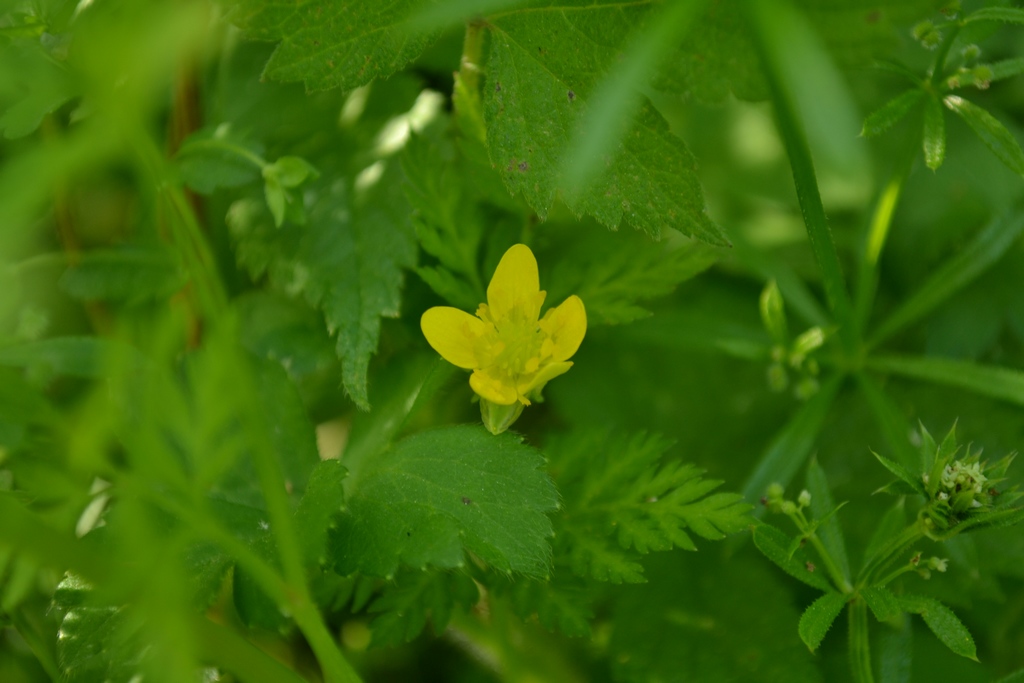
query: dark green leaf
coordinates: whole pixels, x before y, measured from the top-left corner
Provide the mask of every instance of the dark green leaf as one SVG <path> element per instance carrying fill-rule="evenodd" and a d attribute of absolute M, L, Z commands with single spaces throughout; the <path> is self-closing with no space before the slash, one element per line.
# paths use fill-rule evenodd
<path fill-rule="evenodd" d="M 340 2 L 329 0 L 314 0 L 297 5 L 287 0 L 238 0 L 238 11 L 231 17 L 244 28 L 247 38 L 263 41 L 280 41 L 264 70 L 264 77 L 280 81 L 303 81 L 310 92 L 332 88 L 348 90 L 364 85 L 377 78 L 386 78 L 417 57 L 432 40 L 432 36 L 419 33 L 405 22 L 411 12 L 424 5 L 423 0 L 404 0 L 382 4 L 347 0 Z"/>
<path fill-rule="evenodd" d="M 884 630 L 880 638 L 879 651 L 879 683 L 911 683 L 911 672 L 913 656 L 913 622 L 905 615 L 900 621 L 899 627 Z"/>
<path fill-rule="evenodd" d="M 888 589 L 882 586 L 874 586 L 865 588 L 860 593 L 876 618 L 880 621 L 888 621 L 900 615 L 903 611 L 896 596 L 891 593 Z"/>
<path fill-rule="evenodd" d="M 919 89 L 911 89 L 894 98 L 872 113 L 865 120 L 861 133 L 864 137 L 874 137 L 885 132 L 905 117 L 909 112 L 920 100 L 925 93 Z"/>
<path fill-rule="evenodd" d="M 84 300 L 97 300 L 134 303 L 155 299 L 165 299 L 185 285 L 186 277 L 175 253 L 164 247 L 128 247 L 119 249 L 95 250 L 87 252 L 82 259 L 63 274 L 59 281 L 60 287 L 74 298 Z"/>
<path fill-rule="evenodd" d="M 344 510 L 344 494 L 343 481 L 348 472 L 337 459 L 319 462 L 313 470 L 303 496 L 296 511 L 296 526 L 309 564 L 317 564 L 322 565 L 326 563 L 326 544 L 329 525 L 333 523 L 334 517 Z"/>
<path fill-rule="evenodd" d="M 946 138 L 944 112 L 938 99 L 934 97 L 929 97 L 925 104 L 923 134 L 923 145 L 925 161 L 929 169 L 936 170 L 941 166 L 945 158 L 946 150 Z"/>
<path fill-rule="evenodd" d="M 761 522 L 753 528 L 752 535 L 755 546 L 770 560 L 793 577 L 813 587 L 826 592 L 832 592 L 833 588 L 823 574 L 811 568 L 804 555 L 800 550 L 792 554 L 788 551 L 793 542 L 785 533 L 776 528 Z"/>
<path fill-rule="evenodd" d="M 999 159 L 1008 167 L 1019 175 L 1024 176 L 1024 154 L 1019 143 L 1009 130 L 986 110 L 958 96 L 950 95 L 944 99 L 945 106 L 960 116 Z"/>
<path fill-rule="evenodd" d="M 1003 678 L 995 683 L 1024 683 L 1024 668 L 1016 672 L 1009 675 Z"/>
<path fill-rule="evenodd" d="M 914 491 L 920 495 L 927 497 L 927 493 L 919 475 L 915 475 L 898 463 L 891 460 L 872 451 L 872 453 L 883 466 L 905 483 L 914 489 Z"/>
<path fill-rule="evenodd" d="M 394 646 L 410 641 L 422 632 L 429 617 L 435 634 L 440 635 L 446 628 L 453 610 L 459 608 L 469 610 L 479 599 L 478 588 L 470 576 L 460 572 L 433 571 L 403 574 L 395 584 L 386 586 L 380 595 L 369 605 L 368 612 L 376 615 L 370 625 L 375 646 Z"/>
<path fill-rule="evenodd" d="M 830 488 L 823 469 L 818 463 L 816 458 L 812 458 L 807 470 L 806 485 L 811 496 L 810 509 L 818 524 L 816 533 L 846 579 L 850 580 L 850 571 L 845 542 L 838 518 L 835 514 L 837 507 L 833 500 Z"/>
<path fill-rule="evenodd" d="M 799 621 L 798 631 L 802 640 L 812 652 L 816 650 L 849 599 L 848 595 L 834 592 L 830 592 L 821 596 L 805 610 Z"/>
<path fill-rule="evenodd" d="M 265 164 L 262 145 L 244 136 L 237 134 L 225 123 L 217 128 L 196 132 L 183 142 L 175 158 L 180 176 L 189 187 L 202 194 L 210 194 L 218 188 L 237 187 L 256 180 Z"/>
<path fill-rule="evenodd" d="M 970 14 L 964 19 L 965 23 L 972 23 L 980 21 L 994 21 L 1006 23 L 1024 24 L 1024 10 L 1013 7 L 987 7 L 978 10 Z"/>
<path fill-rule="evenodd" d="M 536 618 L 549 631 L 558 631 L 570 637 L 587 637 L 591 635 L 591 621 L 594 616 L 595 591 L 579 579 L 556 576 L 549 581 L 522 579 L 516 580 L 509 588 L 516 611 L 524 619 Z"/>
<path fill-rule="evenodd" d="M 905 611 L 920 614 L 933 633 L 951 650 L 958 655 L 977 661 L 976 650 L 973 638 L 966 628 L 951 610 L 934 599 L 922 596 L 907 595 L 899 597 L 899 604 Z"/>
<path fill-rule="evenodd" d="M 865 564 L 873 559 L 876 553 L 880 550 L 891 540 L 897 537 L 906 526 L 905 501 L 901 498 L 888 510 L 875 529 L 864 553 Z"/>
<path fill-rule="evenodd" d="M 1019 405 L 1024 405 L 1024 372 L 1001 367 L 986 366 L 971 362 L 935 357 L 920 357 L 879 354 L 870 358 L 867 363 L 871 369 L 878 371 L 950 386 L 962 388 L 980 395 L 1002 400 Z"/>
<path fill-rule="evenodd" d="M 463 565 L 466 550 L 498 569 L 545 577 L 550 560 L 551 523 L 545 514 L 555 509 L 557 499 L 554 487 L 541 468 L 544 458 L 513 434 L 493 436 L 480 427 L 459 426 L 432 430 L 407 438 L 362 467 L 349 481 L 348 507 L 333 535 L 331 554 L 341 574 L 358 571 L 377 576 L 392 576 L 401 562 L 412 567 L 455 567 Z"/>

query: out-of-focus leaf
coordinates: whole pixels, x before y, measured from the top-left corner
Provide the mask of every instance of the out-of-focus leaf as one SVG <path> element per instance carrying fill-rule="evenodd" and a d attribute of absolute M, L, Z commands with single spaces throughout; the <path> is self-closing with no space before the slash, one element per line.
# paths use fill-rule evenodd
<path fill-rule="evenodd" d="M 162 247 L 128 247 L 117 249 L 92 250 L 86 253 L 81 260 L 63 273 L 59 282 L 62 289 L 75 298 L 83 300 L 98 300 L 131 303 L 167 298 L 185 284 L 186 275 L 174 251 Z"/>
<path fill-rule="evenodd" d="M 343 511 L 345 504 L 343 482 L 347 472 L 338 460 L 326 460 L 317 464 L 311 475 L 304 494 L 295 513 L 297 531 L 306 555 L 307 563 L 323 565 L 326 561 L 328 529 L 335 517 Z"/>
<path fill-rule="evenodd" d="M 820 522 L 816 532 L 828 552 L 836 563 L 843 576 L 849 581 L 851 576 L 845 541 L 838 517 L 834 513 L 836 508 L 824 470 L 818 463 L 816 458 L 812 458 L 807 470 L 806 481 L 807 488 L 811 495 L 810 509 L 815 520 Z"/>
<path fill-rule="evenodd" d="M 911 89 L 894 98 L 870 114 L 865 120 L 861 134 L 866 137 L 873 137 L 884 133 L 906 116 L 909 112 L 920 100 L 924 94 L 921 89 Z"/>
<path fill-rule="evenodd" d="M 455 608 L 469 609 L 478 601 L 479 594 L 476 584 L 467 574 L 457 571 L 446 571 L 436 570 L 427 572 L 411 572 L 401 575 L 393 585 L 386 586 L 382 592 L 369 606 L 368 612 L 376 615 L 370 625 L 373 636 L 372 643 L 377 646 L 395 646 L 412 640 L 422 632 L 429 618 L 435 634 L 439 635 L 444 632 Z"/>
<path fill-rule="evenodd" d="M 816 650 L 849 599 L 848 595 L 834 592 L 830 592 L 821 596 L 805 610 L 799 621 L 798 631 L 802 640 L 812 652 Z"/>
<path fill-rule="evenodd" d="M 136 349 L 120 343 L 94 337 L 59 337 L 8 346 L 0 347 L 0 366 L 19 367 L 55 375 L 91 378 L 103 376 L 105 372 L 105 360 L 116 357 L 130 364 L 141 366 L 145 363 L 145 359 Z"/>
<path fill-rule="evenodd" d="M 480 427 L 461 426 L 436 429 L 407 438 L 362 467 L 351 483 L 347 507 L 330 542 L 330 555 L 342 575 L 357 570 L 375 576 L 392 576 L 401 563 L 418 569 L 427 565 L 443 568 L 462 566 L 466 550 L 499 570 L 520 572 L 535 576 L 547 575 L 550 558 L 551 523 L 545 514 L 553 511 L 557 502 L 555 488 L 541 468 L 542 456 L 510 433 L 495 437 Z"/>
<path fill-rule="evenodd" d="M 904 615 L 899 628 L 895 629 L 887 629 L 881 634 L 879 648 L 879 683 L 910 683 L 913 654 L 913 632 L 912 621 Z"/>
<path fill-rule="evenodd" d="M 226 123 L 216 128 L 200 131 L 193 134 L 182 143 L 175 160 L 181 177 L 187 185 L 199 193 L 208 194 L 221 187 L 236 187 L 256 180 L 266 162 L 262 158 L 263 146 L 257 142 L 235 132 Z"/>
<path fill-rule="evenodd" d="M 977 661 L 975 644 L 971 634 L 951 610 L 934 599 L 922 596 L 906 595 L 898 597 L 900 605 L 904 610 L 921 615 L 927 625 L 938 638 L 955 653 L 964 657 Z"/>
<path fill-rule="evenodd" d="M 1024 24 L 1024 10 L 1013 7 L 986 7 L 973 12 L 965 17 L 964 22 L 968 24 L 981 21 L 994 21 L 1006 23 Z"/>
<path fill-rule="evenodd" d="M 536 618 L 547 630 L 558 631 L 570 637 L 586 637 L 592 633 L 590 622 L 594 616 L 595 589 L 584 580 L 557 574 L 551 580 L 519 579 L 507 587 L 512 601 L 518 614 L 525 619 Z"/>
<path fill-rule="evenodd" d="M 868 359 L 867 364 L 872 370 L 965 389 L 982 395 L 1024 406 L 1024 372 L 1007 368 L 982 365 L 971 362 L 937 357 L 920 357 L 885 354 L 878 354 Z"/>
<path fill-rule="evenodd" d="M 264 77 L 279 81 L 302 81 L 310 92 L 334 88 L 350 91 L 375 79 L 388 77 L 417 57 L 433 40 L 433 35 L 420 32 L 406 21 L 413 12 L 430 4 L 422 0 L 400 0 L 396 2 L 375 3 L 358 0 L 314 0 L 297 5 L 289 0 L 236 0 L 237 9 L 231 18 L 240 25 L 249 39 L 280 42 L 264 69 Z"/>
<path fill-rule="evenodd" d="M 948 95 L 944 100 L 945 106 L 962 118 L 996 157 L 1017 174 L 1024 176 L 1024 154 L 1018 141 L 1008 129 L 986 110 L 956 95 Z"/>
<path fill-rule="evenodd" d="M 946 138 L 944 112 L 940 103 L 937 98 L 929 97 L 925 104 L 923 134 L 923 145 L 925 161 L 929 169 L 936 170 L 941 166 L 945 158 L 946 150 Z"/>

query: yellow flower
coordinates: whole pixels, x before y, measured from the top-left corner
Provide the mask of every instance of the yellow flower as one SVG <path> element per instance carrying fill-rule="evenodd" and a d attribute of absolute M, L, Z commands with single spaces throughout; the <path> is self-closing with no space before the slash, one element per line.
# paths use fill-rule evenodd
<path fill-rule="evenodd" d="M 573 365 L 568 359 L 576 352 L 586 333 L 586 312 L 582 301 L 575 294 L 540 317 L 540 311 L 547 292 L 540 291 L 537 262 L 529 247 L 517 243 L 504 254 L 487 289 L 487 303 L 479 306 L 475 316 L 453 307 L 434 307 L 426 311 L 421 318 L 421 328 L 428 342 L 446 361 L 472 372 L 469 385 L 481 397 L 481 408 L 485 423 L 492 432 L 504 431 L 550 380 L 566 372 Z"/>

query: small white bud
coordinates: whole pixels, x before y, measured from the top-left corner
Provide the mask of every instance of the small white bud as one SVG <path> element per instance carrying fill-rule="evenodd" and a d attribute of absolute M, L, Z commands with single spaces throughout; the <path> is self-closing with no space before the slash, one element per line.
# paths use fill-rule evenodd
<path fill-rule="evenodd" d="M 945 558 L 931 557 L 928 562 L 928 566 L 930 569 L 945 573 L 947 571 L 948 563 L 948 559 Z"/>
<path fill-rule="evenodd" d="M 798 502 L 801 507 L 805 507 L 809 505 L 811 501 L 811 496 L 810 492 L 806 490 L 802 490 L 798 497 Z"/>

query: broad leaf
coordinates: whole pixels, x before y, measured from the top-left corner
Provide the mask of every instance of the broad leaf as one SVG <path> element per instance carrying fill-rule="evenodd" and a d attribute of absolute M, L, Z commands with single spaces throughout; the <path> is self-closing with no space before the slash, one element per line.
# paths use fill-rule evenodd
<path fill-rule="evenodd" d="M 816 650 L 849 599 L 849 595 L 834 592 L 830 592 L 821 596 L 805 610 L 799 621 L 798 631 L 802 640 L 812 652 Z"/>
<path fill-rule="evenodd" d="M 905 595 L 899 598 L 900 605 L 904 610 L 921 615 L 925 622 L 935 635 L 953 652 L 964 657 L 977 661 L 975 644 L 971 634 L 951 610 L 934 599 L 922 596 Z"/>
<path fill-rule="evenodd" d="M 564 176 L 565 160 L 571 133 L 577 131 L 598 79 L 609 69 L 614 52 L 607 47 L 621 43 L 630 29 L 645 17 L 647 6 L 582 5 L 567 7 L 551 5 L 492 16 L 487 25 L 492 35 L 483 88 L 489 157 L 512 193 L 521 195 L 544 218 L 559 193 L 575 215 L 590 214 L 608 227 L 617 228 L 623 221 L 656 237 L 671 228 L 714 244 L 726 244 L 722 234 L 706 214 L 694 157 L 650 104 L 644 102 L 622 140 L 602 161 L 602 172 L 582 187 L 569 186 Z"/>
<path fill-rule="evenodd" d="M 237 11 L 231 18 L 243 27 L 246 37 L 255 40 L 280 42 L 264 69 L 264 77 L 280 81 L 303 81 L 310 92 L 332 88 L 350 90 L 368 83 L 376 78 L 386 78 L 416 58 L 432 40 L 432 36 L 418 33 L 405 22 L 412 11 L 427 4 L 422 0 L 400 0 L 396 2 L 376 3 L 359 0 L 314 0 L 298 3 L 287 0 L 237 0 Z"/>
<path fill-rule="evenodd" d="M 480 427 L 460 426 L 432 430 L 409 437 L 365 464 L 350 482 L 348 506 L 332 536 L 330 554 L 340 574 L 359 571 L 376 576 L 392 576 L 401 563 L 416 568 L 430 565 L 447 569 L 464 565 L 466 550 L 498 569 L 545 577 L 551 557 L 548 540 L 553 530 L 546 514 L 555 509 L 557 498 L 553 485 L 541 468 L 544 458 L 511 433 L 495 437 Z"/>

